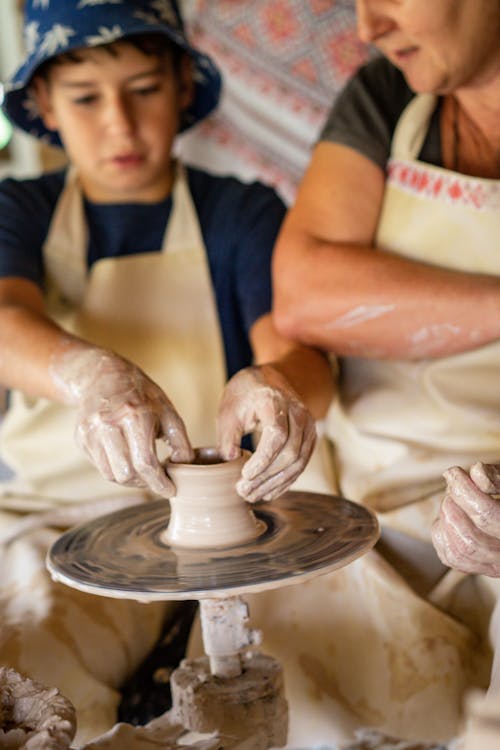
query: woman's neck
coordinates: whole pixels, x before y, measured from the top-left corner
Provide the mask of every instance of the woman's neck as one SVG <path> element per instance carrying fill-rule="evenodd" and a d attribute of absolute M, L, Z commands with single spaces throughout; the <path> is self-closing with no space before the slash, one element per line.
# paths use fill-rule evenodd
<path fill-rule="evenodd" d="M 442 153 L 444 166 L 454 171 L 473 176 L 500 180 L 500 129 L 498 125 L 500 121 L 500 73 L 496 75 L 484 76 L 481 81 L 461 87 L 445 96 L 440 116 Z"/>
<path fill-rule="evenodd" d="M 498 71 L 477 84 L 464 86 L 456 90 L 454 94 L 461 108 L 474 123 L 493 146 L 500 148 L 500 66 Z"/>

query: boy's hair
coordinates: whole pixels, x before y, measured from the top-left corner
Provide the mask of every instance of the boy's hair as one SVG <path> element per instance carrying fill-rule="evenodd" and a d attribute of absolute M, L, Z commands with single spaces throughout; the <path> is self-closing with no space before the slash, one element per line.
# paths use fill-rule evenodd
<path fill-rule="evenodd" d="M 155 57 L 161 60 L 167 58 L 171 61 L 175 76 L 179 76 L 181 60 L 186 54 L 181 48 L 162 35 L 153 33 L 145 33 L 125 37 L 116 41 L 100 45 L 90 49 L 102 49 L 111 56 L 116 57 L 118 53 L 116 48 L 118 44 L 129 43 L 145 55 Z M 90 48 L 85 47 L 56 55 L 45 62 L 36 70 L 36 75 L 48 80 L 52 68 L 65 62 L 78 63 L 82 62 L 84 58 L 81 53 L 86 51 Z"/>

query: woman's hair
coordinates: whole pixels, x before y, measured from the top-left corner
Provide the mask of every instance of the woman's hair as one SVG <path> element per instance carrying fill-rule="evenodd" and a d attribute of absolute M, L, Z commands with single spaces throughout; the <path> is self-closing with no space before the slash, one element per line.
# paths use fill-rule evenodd
<path fill-rule="evenodd" d="M 169 58 L 172 64 L 175 76 L 179 74 L 181 59 L 186 53 L 177 45 L 161 34 L 151 33 L 145 33 L 125 37 L 94 47 L 86 47 L 79 50 L 74 50 L 54 56 L 42 64 L 34 74 L 47 80 L 53 67 L 66 62 L 81 63 L 84 59 L 81 53 L 89 49 L 102 49 L 115 58 L 118 54 L 116 47 L 118 43 L 129 43 L 146 55 L 162 59 Z"/>

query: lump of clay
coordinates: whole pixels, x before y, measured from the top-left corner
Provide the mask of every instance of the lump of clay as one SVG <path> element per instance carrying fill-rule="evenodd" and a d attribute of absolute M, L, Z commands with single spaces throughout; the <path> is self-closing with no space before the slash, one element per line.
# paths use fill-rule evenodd
<path fill-rule="evenodd" d="M 0 750 L 68 750 L 76 730 L 76 719 L 74 706 L 55 688 L 48 688 L 38 683 L 23 677 L 12 669 L 0 668 Z"/>

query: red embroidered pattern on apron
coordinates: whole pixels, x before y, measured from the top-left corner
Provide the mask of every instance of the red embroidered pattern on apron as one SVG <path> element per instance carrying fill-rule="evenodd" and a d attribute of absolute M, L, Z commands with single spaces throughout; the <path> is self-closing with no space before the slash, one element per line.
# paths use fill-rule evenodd
<path fill-rule="evenodd" d="M 444 200 L 448 203 L 467 206 L 478 210 L 496 208 L 500 208 L 500 187 L 492 181 L 491 186 L 486 185 L 484 180 L 479 181 L 453 172 L 438 171 L 434 168 L 428 169 L 420 164 L 412 163 L 396 159 L 391 159 L 388 164 L 388 182 L 398 186 L 403 190 L 417 195 L 421 194 L 431 199 Z"/>

